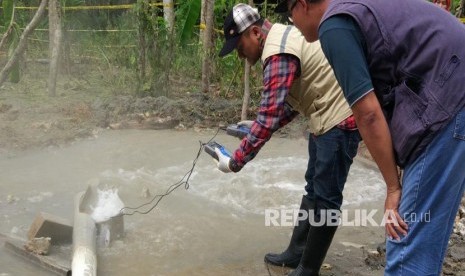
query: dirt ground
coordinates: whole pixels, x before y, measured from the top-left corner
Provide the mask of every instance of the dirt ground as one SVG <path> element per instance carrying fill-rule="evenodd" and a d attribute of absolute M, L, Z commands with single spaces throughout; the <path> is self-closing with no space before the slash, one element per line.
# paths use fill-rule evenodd
<path fill-rule="evenodd" d="M 17 153 L 29 149 L 38 149 L 50 147 L 62 147 L 68 144 L 94 135 L 101 131 L 125 128 L 158 129 L 214 129 L 220 126 L 239 121 L 242 102 L 238 99 L 225 99 L 199 92 L 199 82 L 185 78 L 173 77 L 172 93 L 166 97 L 151 97 L 135 96 L 132 74 L 97 68 L 94 72 L 87 71 L 85 67 L 75 69 L 71 74 L 61 77 L 58 82 L 56 96 L 49 96 L 47 90 L 47 65 L 39 64 L 31 64 L 25 71 L 20 82 L 16 84 L 6 82 L 0 89 L 0 155 L 13 156 Z M 443 272 L 444 275 L 465 275 L 465 245 L 463 234 L 457 229 L 451 240 Z M 278 132 L 278 136 L 291 138 L 300 137 L 305 134 L 305 121 L 301 118 Z M 384 265 L 384 249 L 380 247 L 377 254 L 360 256 L 356 258 L 365 258 L 366 267 L 359 269 L 364 271 L 371 269 L 379 271 Z M 465 213 L 463 206 L 457 222 L 465 220 Z M 371 158 L 364 147 L 359 153 L 367 159 Z M 325 275 L 338 275 L 336 271 L 323 271 Z M 256 109 L 252 107 L 249 111 L 252 119 Z"/>
<path fill-rule="evenodd" d="M 89 72 L 84 69 L 77 69 L 70 75 L 61 76 L 58 82 L 56 96 L 49 96 L 47 89 L 47 65 L 33 64 L 27 68 L 20 82 L 15 84 L 6 81 L 0 89 L 0 153 L 13 152 L 20 150 L 53 146 L 61 146 L 73 141 L 90 136 L 102 129 L 141 128 L 142 129 L 180 129 L 195 128 L 200 130 L 206 128 L 212 129 L 239 121 L 242 103 L 241 99 L 225 99 L 199 92 L 199 82 L 183 78 L 173 78 L 171 93 L 168 97 L 135 96 L 133 78 L 130 74 L 108 73 L 103 71 Z M 297 122 L 279 131 L 279 136 L 301 136 L 305 129 L 300 118 Z M 249 113 L 252 117 L 256 110 L 250 107 Z"/>

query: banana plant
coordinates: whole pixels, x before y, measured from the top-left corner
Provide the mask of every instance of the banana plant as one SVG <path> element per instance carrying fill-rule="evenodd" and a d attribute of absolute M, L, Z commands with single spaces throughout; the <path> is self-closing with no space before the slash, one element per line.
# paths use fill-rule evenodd
<path fill-rule="evenodd" d="M 201 10 L 201 0 L 191 0 L 185 2 L 181 8 L 178 18 L 185 18 L 181 22 L 180 35 L 180 45 L 185 46 L 192 36 L 195 27 L 200 16 Z"/>

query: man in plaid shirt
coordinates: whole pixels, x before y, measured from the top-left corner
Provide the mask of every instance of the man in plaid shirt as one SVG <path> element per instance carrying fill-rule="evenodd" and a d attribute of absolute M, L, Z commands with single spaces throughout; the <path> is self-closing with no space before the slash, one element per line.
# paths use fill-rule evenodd
<path fill-rule="evenodd" d="M 258 11 L 245 4 L 237 4 L 229 14 L 224 25 L 225 43 L 219 56 L 227 55 L 235 49 L 240 57 L 247 60 L 252 65 L 261 60 L 263 68 L 263 90 L 258 114 L 254 121 L 240 122 L 251 127 L 250 133 L 242 139 L 240 145 L 231 158 L 216 151 L 219 158 L 218 167 L 223 172 L 238 172 L 248 162 L 254 158 L 261 148 L 271 137 L 274 132 L 291 121 L 300 113 L 309 119 L 309 161 L 305 177 L 307 184 L 305 188 L 307 194 L 303 196 L 300 209 L 321 221 L 327 210 L 339 210 L 342 203 L 342 193 L 349 169 L 356 154 L 360 138 L 352 113 L 335 78 L 334 74 L 321 49 L 319 43 L 307 43 L 296 27 L 270 23 L 267 19 L 261 19 Z M 297 267 L 305 249 L 314 252 L 315 271 L 318 273 L 338 225 L 310 225 L 308 218 L 297 222 L 288 248 L 280 254 L 268 253 L 265 257 L 266 262 L 278 266 Z M 315 242 L 306 244 L 307 238 Z"/>

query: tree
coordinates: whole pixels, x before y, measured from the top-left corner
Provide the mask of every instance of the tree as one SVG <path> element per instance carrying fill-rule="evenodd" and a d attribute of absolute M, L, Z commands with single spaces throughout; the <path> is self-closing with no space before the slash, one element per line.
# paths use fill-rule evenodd
<path fill-rule="evenodd" d="M 163 0 L 163 4 L 164 18 L 166 26 L 168 30 L 168 33 L 172 34 L 173 32 L 175 20 L 174 9 L 174 5 L 173 0 Z"/>
<path fill-rule="evenodd" d="M 213 45 L 212 41 L 214 18 L 214 0 L 205 0 L 205 12 L 204 10 L 206 26 L 204 33 L 203 46 L 204 57 L 203 55 L 202 70 L 202 92 L 209 92 L 210 83 L 211 67 L 212 47 Z"/>
<path fill-rule="evenodd" d="M 247 120 L 247 112 L 250 101 L 250 76 L 251 66 L 246 60 L 245 64 L 244 75 L 244 94 L 242 107 L 241 116 L 241 120 Z M 253 0 L 249 0 L 249 5 L 253 7 Z"/>
<path fill-rule="evenodd" d="M 19 29 L 14 19 L 15 13 L 15 7 L 14 0 L 4 0 L 2 3 L 3 12 L 2 21 L 3 25 L 7 27 L 5 32 L 0 42 L 0 49 L 3 49 L 7 44 L 8 50 L 8 54 L 10 57 L 14 50 L 17 46 L 19 37 L 18 32 L 19 34 Z M 19 82 L 20 79 L 19 62 L 15 62 L 12 67 L 9 74 L 10 76 L 10 81 L 15 83 Z"/>
<path fill-rule="evenodd" d="M 60 4 L 59 0 L 49 0 L 49 44 L 50 60 L 50 64 L 48 86 L 49 95 L 55 96 L 56 92 L 56 82 L 58 71 L 59 62 L 61 50 L 62 40 L 62 17 Z"/>
<path fill-rule="evenodd" d="M 28 35 L 29 36 L 38 25 L 43 17 L 45 13 L 46 5 L 47 7 L 48 0 L 42 0 L 40 5 L 37 11 L 31 21 L 26 27 L 21 35 L 19 40 L 18 45 L 15 49 L 11 57 L 6 64 L 0 73 L 0 85 L 2 85 L 6 79 L 10 71 L 11 71 L 21 55 L 23 54 L 26 48 Z"/>

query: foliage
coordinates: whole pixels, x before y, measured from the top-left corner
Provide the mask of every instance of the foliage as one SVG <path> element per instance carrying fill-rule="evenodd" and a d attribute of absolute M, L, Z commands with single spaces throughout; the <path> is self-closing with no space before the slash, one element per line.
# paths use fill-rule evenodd
<path fill-rule="evenodd" d="M 181 11 L 176 18 L 185 19 L 181 22 L 180 35 L 180 45 L 185 46 L 191 37 L 194 31 L 194 27 L 198 22 L 201 10 L 201 0 L 192 0 L 190 1 L 186 1 L 180 10 Z"/>
<path fill-rule="evenodd" d="M 14 0 L 4 0 L 2 3 L 3 12 L 2 15 L 2 24 L 4 27 L 2 31 L 5 32 L 11 32 L 9 36 L 7 41 L 8 47 L 8 56 L 11 56 L 18 44 L 19 40 L 19 36 L 18 27 L 16 23 L 15 25 L 14 19 L 15 15 L 14 4 Z M 19 65 L 17 62 L 12 68 L 10 73 L 9 78 L 11 82 L 16 83 L 20 81 L 20 70 Z"/>
<path fill-rule="evenodd" d="M 135 3 L 134 10 L 66 10 L 63 15 L 64 35 L 65 41 L 64 50 L 68 64 L 88 64 L 104 72 L 114 73 L 118 68 L 134 72 L 133 81 L 137 77 L 140 44 L 139 39 L 140 35 L 144 34 L 147 51 L 147 72 L 149 79 L 145 81 L 137 92 L 142 95 L 156 95 L 160 91 L 168 88 L 167 75 L 178 76 L 191 79 L 197 79 L 200 86 L 201 70 L 201 62 L 203 53 L 199 31 L 201 0 L 191 0 L 175 1 L 175 11 L 176 19 L 174 36 L 168 32 L 163 17 L 163 12 L 161 8 L 148 5 L 161 0 L 61 0 L 62 7 L 67 7 L 85 5 L 93 5 Z M 213 66 L 211 82 L 219 88 L 219 94 L 228 97 L 240 97 L 243 89 L 243 72 L 244 64 L 235 53 L 221 59 L 216 55 L 222 46 L 224 38 L 221 31 L 224 19 L 228 13 L 236 3 L 248 1 L 232 0 L 215 0 L 214 15 L 215 13 L 214 54 L 212 61 Z M 28 59 L 46 59 L 48 55 L 48 23 L 45 19 L 38 28 L 42 29 L 34 32 L 29 42 L 28 53 Z M 258 94 L 261 83 L 261 69 L 259 64 L 253 68 L 251 80 L 252 93 Z M 35 11 L 27 10 L 19 10 L 17 14 L 16 20 L 21 28 L 27 25 Z M 38 6 L 41 0 L 16 0 L 18 6 Z M 114 78 L 116 82 L 125 81 L 129 79 L 126 72 L 126 77 Z"/>
<path fill-rule="evenodd" d="M 8 27 L 9 26 L 11 21 L 13 18 L 14 10 L 13 12 L 14 2 L 13 0 L 5 0 L 3 1 L 2 2 L 2 7 L 3 11 L 2 15 L 2 25 L 6 27 Z"/>

